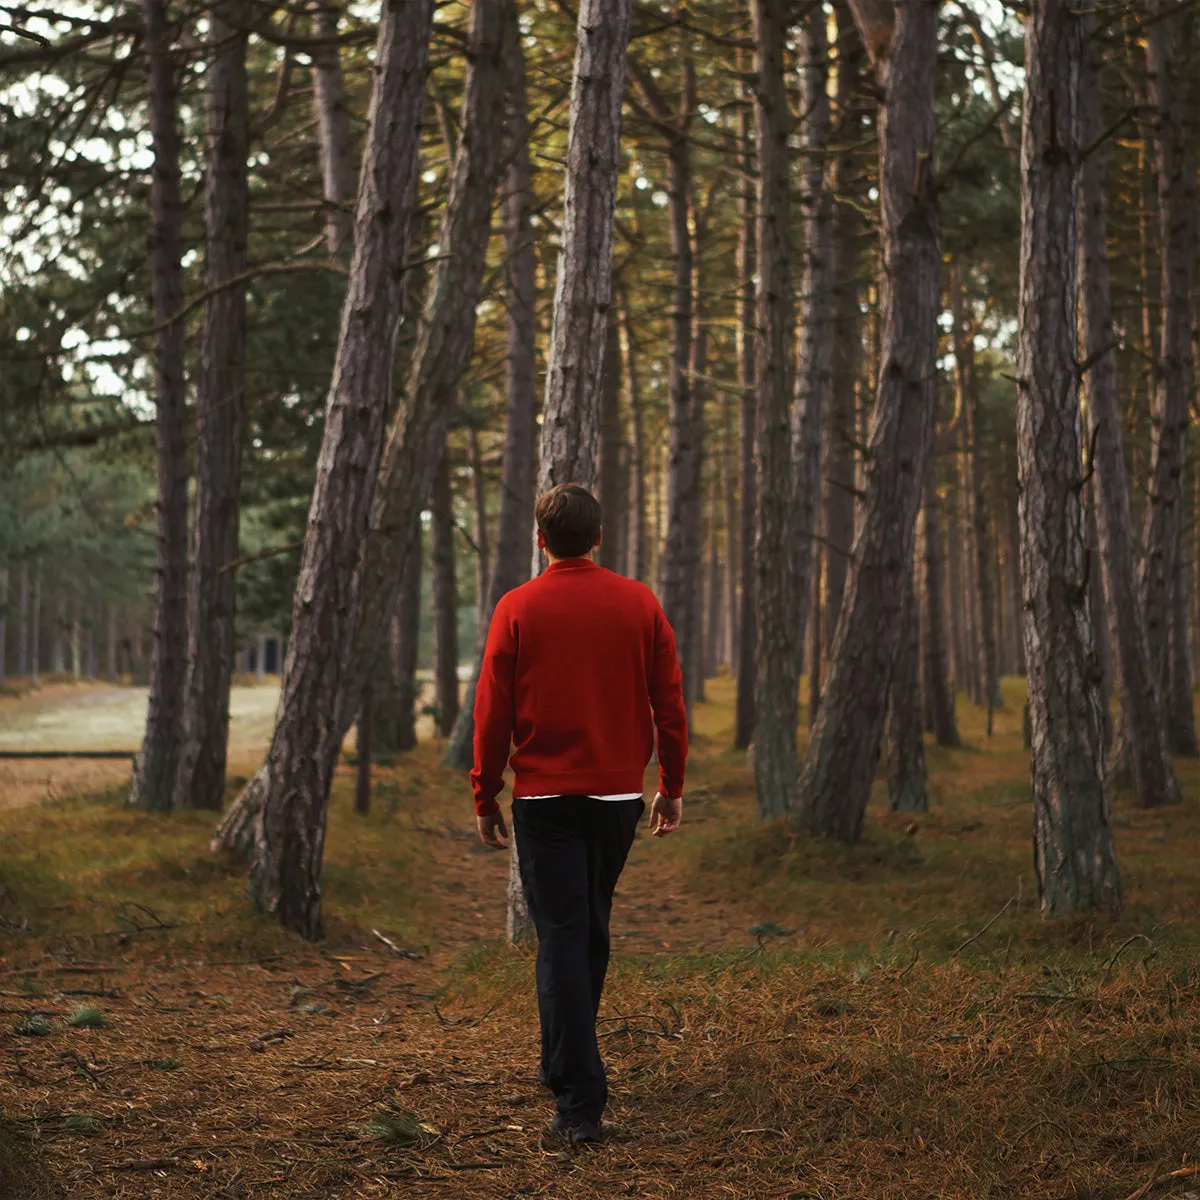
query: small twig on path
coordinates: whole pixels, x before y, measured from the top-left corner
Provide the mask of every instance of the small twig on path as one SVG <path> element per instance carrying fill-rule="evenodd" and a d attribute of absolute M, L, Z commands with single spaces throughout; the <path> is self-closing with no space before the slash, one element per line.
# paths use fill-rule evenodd
<path fill-rule="evenodd" d="M 494 1012 L 498 1005 L 497 1002 L 492 1004 L 486 1012 L 477 1018 L 468 1017 L 460 1018 L 449 1018 L 443 1015 L 435 1003 L 433 1010 L 443 1028 L 460 1028 L 471 1027 L 482 1023 Z"/>
<path fill-rule="evenodd" d="M 918 948 L 914 953 L 913 959 L 911 961 L 897 977 L 897 981 L 904 979 L 912 970 L 915 966 L 920 956 L 920 952 Z"/>
<path fill-rule="evenodd" d="M 424 955 L 412 950 L 406 949 L 400 946 L 394 941 L 376 929 L 371 929 L 373 937 L 384 945 L 398 957 L 417 961 L 424 959 Z"/>
<path fill-rule="evenodd" d="M 1153 1176 L 1129 1196 L 1125 1200 L 1143 1200 L 1154 1188 L 1178 1179 L 1194 1177 L 1200 1175 L 1200 1165 L 1193 1165 L 1173 1171 L 1161 1176 L 1157 1175 Z"/>
<path fill-rule="evenodd" d="M 1116 963 L 1120 956 L 1126 948 L 1139 939 L 1146 942 L 1150 947 L 1154 948 L 1154 943 L 1147 935 L 1141 934 L 1135 934 L 1125 940 L 1109 960 L 1104 973 L 1103 982 L 1107 982 Z"/>
<path fill-rule="evenodd" d="M 175 1158 L 153 1158 L 151 1159 L 136 1159 L 114 1164 L 113 1169 L 118 1170 L 141 1171 L 150 1171 L 172 1169 L 180 1166 L 180 1161 Z"/>
<path fill-rule="evenodd" d="M 965 948 L 979 939 L 1014 903 L 1014 898 L 1010 898 L 1000 910 L 974 935 L 968 938 L 953 951 L 950 956 L 952 958 L 956 956 Z"/>

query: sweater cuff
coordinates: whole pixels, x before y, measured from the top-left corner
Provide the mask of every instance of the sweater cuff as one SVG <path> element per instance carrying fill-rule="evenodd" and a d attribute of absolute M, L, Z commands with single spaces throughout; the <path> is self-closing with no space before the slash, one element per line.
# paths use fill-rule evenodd
<path fill-rule="evenodd" d="M 500 807 L 496 799 L 485 800 L 478 797 L 475 801 L 475 808 L 477 817 L 485 817 L 493 815 L 500 811 Z"/>

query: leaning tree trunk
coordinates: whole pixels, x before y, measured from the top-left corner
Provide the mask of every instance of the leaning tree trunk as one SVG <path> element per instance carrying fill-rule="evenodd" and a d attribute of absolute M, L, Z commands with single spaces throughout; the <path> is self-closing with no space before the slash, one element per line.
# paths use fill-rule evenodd
<path fill-rule="evenodd" d="M 740 552 L 739 573 L 741 581 L 736 692 L 735 747 L 747 749 L 754 737 L 757 627 L 756 623 L 755 550 L 757 524 L 757 472 L 756 449 L 757 393 L 755 385 L 756 269 L 756 189 L 752 177 L 755 164 L 748 107 L 744 107 L 739 117 L 739 137 L 743 177 L 739 197 L 739 235 L 737 257 L 737 275 L 739 286 L 737 339 L 741 393 L 740 416 Z"/>
<path fill-rule="evenodd" d="M 150 116 L 154 156 L 150 203 L 154 317 L 158 328 L 155 347 L 156 461 L 157 480 L 154 645 L 146 725 L 142 746 L 134 765 L 130 803 L 147 809 L 167 809 L 171 806 L 178 763 L 187 670 L 188 630 L 187 620 L 188 496 L 187 416 L 184 370 L 184 322 L 178 318 L 183 306 L 181 181 L 175 83 L 165 0 L 146 0 L 144 11 L 150 78 Z"/>
<path fill-rule="evenodd" d="M 355 176 L 350 116 L 344 77 L 337 45 L 333 44 L 337 36 L 339 15 L 337 6 L 322 3 L 315 13 L 314 26 L 317 35 L 330 43 L 312 52 L 314 106 L 317 120 L 325 215 L 326 243 L 332 257 L 349 259 L 354 226 Z"/>
<path fill-rule="evenodd" d="M 220 810 L 224 796 L 230 689 L 236 646 L 237 553 L 238 546 L 245 383 L 246 286 L 244 280 L 249 203 L 247 162 L 249 131 L 246 59 L 248 14 L 246 0 L 220 0 L 209 9 L 211 59 L 205 76 L 208 150 L 205 184 L 206 278 L 208 290 L 197 392 L 198 427 L 192 565 L 188 609 L 188 658 L 182 742 L 173 796 L 175 806 Z"/>
<path fill-rule="evenodd" d="M 562 483 L 575 482 L 590 488 L 594 482 L 608 308 L 612 303 L 612 236 L 620 158 L 620 125 L 631 0 L 583 0 L 578 15 L 576 52 L 571 95 L 561 238 L 547 369 L 537 489 L 540 494 Z M 514 838 L 508 891 L 507 930 L 510 942 L 530 941 L 535 934 L 520 882 L 518 857 Z M 542 559 L 534 546 L 533 564 L 540 571 Z"/>
<path fill-rule="evenodd" d="M 1103 768 L 1099 700 L 1086 590 L 1081 429 L 1076 351 L 1077 225 L 1081 158 L 1078 88 L 1084 50 L 1084 34 L 1078 0 L 1037 0 L 1026 27 L 1026 77 L 1023 127 L 1017 418 L 1024 636 L 1028 661 L 1035 860 L 1043 914 L 1050 916 L 1122 908 L 1122 887 L 1113 849 Z"/>
<path fill-rule="evenodd" d="M 819 536 L 825 423 L 830 404 L 840 248 L 836 239 L 840 228 L 834 218 L 832 189 L 827 179 L 826 160 L 830 141 L 831 107 L 828 92 L 829 48 L 823 4 L 813 4 L 800 30 L 800 55 L 804 66 L 801 77 L 801 110 L 804 114 L 805 185 L 801 200 L 805 211 L 805 252 L 800 290 L 800 331 L 792 425 L 793 491 L 794 614 L 798 672 L 803 668 L 803 650 L 812 586 L 811 578 L 815 539 Z"/>
<path fill-rule="evenodd" d="M 457 627 L 458 605 L 452 479 L 447 445 L 433 484 L 431 503 L 431 551 L 434 639 L 434 703 L 437 733 L 448 738 L 457 719 L 459 703 L 458 688 L 458 644 Z"/>
<path fill-rule="evenodd" d="M 1161 301 L 1155 410 L 1156 436 L 1144 536 L 1143 589 L 1148 637 L 1169 738 L 1176 753 L 1194 756 L 1198 753 L 1191 689 L 1176 696 L 1171 688 L 1171 651 L 1173 590 L 1182 584 L 1182 533 L 1183 483 L 1192 378 L 1192 292 L 1196 250 L 1193 238 L 1196 198 L 1195 158 L 1189 141 L 1187 72 L 1190 68 L 1194 13 L 1161 0 L 1148 0 L 1154 20 L 1148 23 L 1145 40 L 1150 103 L 1153 109 L 1161 255 Z"/>
<path fill-rule="evenodd" d="M 269 757 L 218 832 L 216 841 L 234 851 L 260 803 L 267 802 L 258 827 L 253 893 L 261 908 L 278 906 L 284 923 L 313 938 L 320 932 L 318 871 L 323 843 L 323 820 L 308 820 L 315 810 L 323 818 L 325 800 L 345 730 L 330 719 L 346 674 L 347 645 L 352 639 L 362 583 L 362 562 L 389 399 L 410 224 L 415 203 L 425 76 L 433 7 L 430 0 L 406 0 L 401 4 L 384 3 L 379 32 L 376 81 L 356 212 L 352 262 L 298 582 L 280 704 Z"/>
<path fill-rule="evenodd" d="M 490 225 L 490 212 L 500 168 L 510 0 L 477 0 L 473 7 L 460 139 L 452 167 L 449 194 L 438 241 L 442 256 L 434 269 L 396 422 L 386 442 L 373 497 L 369 484 L 359 487 L 353 529 L 343 532 L 337 561 L 330 555 L 319 564 L 329 583 L 314 592 L 343 592 L 332 639 L 322 630 L 320 645 L 330 645 L 333 653 L 319 654 L 316 626 L 306 625 L 304 643 L 297 637 L 296 618 L 306 594 L 306 571 L 302 568 L 287 664 L 296 666 L 296 685 L 285 683 L 268 767 L 269 789 L 252 878 L 256 901 L 265 908 L 277 897 L 281 921 L 308 937 L 320 936 L 320 875 L 328 796 L 342 741 L 353 719 L 406 567 L 418 544 L 421 518 L 443 450 L 461 374 L 469 360 Z M 361 357 L 369 358 L 372 371 L 391 367 L 400 297 L 398 287 L 377 294 L 386 332 Z M 410 63 L 405 80 L 424 75 L 426 8 L 419 0 L 418 60 Z M 313 513 L 340 509 L 333 495 L 321 498 L 319 478 Z M 383 423 L 372 407 L 370 449 L 376 454 Z M 311 654 L 326 664 L 327 677 L 298 663 Z M 399 136 L 406 164 L 413 125 L 406 121 Z M 397 212 L 412 211 L 410 183 L 401 208 L 399 191 L 392 203 Z M 402 271 L 402 260 L 388 271 L 398 285 Z M 389 387 L 381 379 L 373 392 L 386 399 Z M 357 256 L 364 214 L 360 190 Z M 406 115 L 410 88 L 404 89 Z"/>
<path fill-rule="evenodd" d="M 501 490 L 494 559 L 478 642 L 483 647 L 492 613 L 501 596 L 528 579 L 533 522 L 536 391 L 536 255 L 530 219 L 533 201 L 523 51 L 517 30 L 510 30 L 507 45 L 509 55 L 506 112 L 506 141 L 509 149 L 504 208 L 504 227 L 507 273 L 506 283 L 507 335 L 506 419 Z M 447 766 L 469 771 L 473 761 L 474 703 L 482 654 L 477 654 L 471 679 L 443 760 Z M 510 11 L 510 21 L 516 22 L 515 8 Z"/>
<path fill-rule="evenodd" d="M 927 782 L 921 705 L 919 701 L 920 679 L 919 625 L 914 573 L 910 567 L 902 628 L 891 681 L 888 749 L 888 780 L 890 807 L 892 811 L 923 812 L 928 810 Z"/>
<path fill-rule="evenodd" d="M 1128 767 L 1138 805 L 1145 808 L 1181 799 L 1169 751 L 1155 672 L 1150 654 L 1137 569 L 1124 449 L 1110 292 L 1105 191 L 1105 145 L 1099 140 L 1104 127 L 1100 81 L 1100 44 L 1096 41 L 1095 18 L 1085 18 L 1086 53 L 1080 88 L 1081 144 L 1094 147 L 1083 161 L 1080 194 L 1081 359 L 1089 365 L 1083 376 L 1095 475 L 1094 488 L 1099 547 L 1104 573 L 1119 706 L 1119 727 L 1114 752 Z"/>
<path fill-rule="evenodd" d="M 790 426 L 791 374 L 789 367 L 794 320 L 790 273 L 792 252 L 788 144 L 791 123 L 785 84 L 784 52 L 789 8 L 782 0 L 752 0 L 757 85 L 755 103 L 758 155 L 757 229 L 758 305 L 756 458 L 758 470 L 755 558 L 757 631 L 754 767 L 759 816 L 769 819 L 790 809 L 795 788 L 798 711 L 798 642 L 801 637 L 795 623 L 792 461 Z"/>
<path fill-rule="evenodd" d="M 880 134 L 880 182 L 885 288 L 877 395 L 868 449 L 862 523 L 855 544 L 842 616 L 834 643 L 830 674 L 800 779 L 801 822 L 809 831 L 855 842 L 860 835 L 879 752 L 895 654 L 903 628 L 906 582 L 910 571 L 936 392 L 937 318 L 940 307 L 940 224 L 934 153 L 934 104 L 937 67 L 937 0 L 901 0 L 895 6 L 895 28 L 876 22 L 858 0 L 852 5 L 867 47 L 875 47 L 883 93 Z"/>

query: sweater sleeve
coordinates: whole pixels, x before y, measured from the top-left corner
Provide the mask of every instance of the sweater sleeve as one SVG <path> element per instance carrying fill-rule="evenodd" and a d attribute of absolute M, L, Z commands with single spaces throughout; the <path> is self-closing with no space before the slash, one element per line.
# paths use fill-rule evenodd
<path fill-rule="evenodd" d="M 507 764 L 515 722 L 515 676 L 517 641 L 515 628 L 503 600 L 495 609 L 489 628 L 474 701 L 474 765 L 470 775 L 477 815 L 486 816 L 498 811 L 497 797 L 503 787 L 503 772 Z"/>
<path fill-rule="evenodd" d="M 688 746 L 687 717 L 682 688 L 682 678 L 673 631 L 656 599 L 654 605 L 654 646 L 650 685 L 650 699 L 656 728 L 660 776 L 659 791 L 671 799 L 682 797 Z"/>

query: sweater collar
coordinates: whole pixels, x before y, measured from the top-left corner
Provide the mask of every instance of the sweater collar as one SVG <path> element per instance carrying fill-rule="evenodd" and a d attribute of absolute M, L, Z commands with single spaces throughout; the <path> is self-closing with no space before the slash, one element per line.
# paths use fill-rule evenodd
<path fill-rule="evenodd" d="M 598 569 L 594 561 L 589 558 L 570 558 L 560 560 L 550 564 L 546 569 L 546 574 L 576 571 L 586 571 Z"/>

